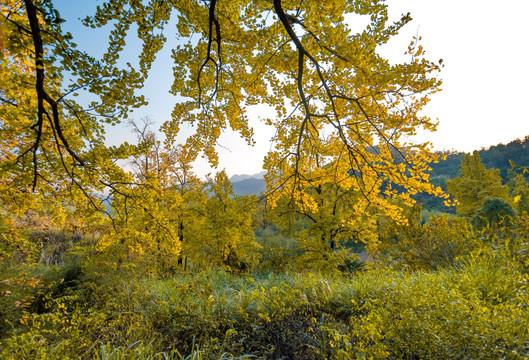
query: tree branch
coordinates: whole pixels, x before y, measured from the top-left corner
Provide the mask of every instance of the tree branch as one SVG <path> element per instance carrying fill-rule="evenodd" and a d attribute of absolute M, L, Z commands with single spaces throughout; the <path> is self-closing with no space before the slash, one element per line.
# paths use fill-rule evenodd
<path fill-rule="evenodd" d="M 80 165 L 84 166 L 85 164 L 81 158 L 71 149 L 65 136 L 64 135 L 60 121 L 57 102 L 51 98 L 45 90 L 44 82 L 45 80 L 44 54 L 43 45 L 36 7 L 33 0 L 24 0 L 26 8 L 27 17 L 29 21 L 35 54 L 35 61 L 36 81 L 35 86 L 37 94 L 38 109 L 37 114 L 37 122 L 31 127 L 36 133 L 36 138 L 34 144 L 25 152 L 18 157 L 24 156 L 30 150 L 33 154 L 33 166 L 34 170 L 32 188 L 33 192 L 37 186 L 38 172 L 38 158 L 37 153 L 41 142 L 42 136 L 44 117 L 46 112 L 44 102 L 48 103 L 52 109 L 52 115 L 53 121 L 49 123 L 57 133 L 59 139 L 68 152 Z M 60 145 L 57 139 L 56 141 L 58 146 Z"/>

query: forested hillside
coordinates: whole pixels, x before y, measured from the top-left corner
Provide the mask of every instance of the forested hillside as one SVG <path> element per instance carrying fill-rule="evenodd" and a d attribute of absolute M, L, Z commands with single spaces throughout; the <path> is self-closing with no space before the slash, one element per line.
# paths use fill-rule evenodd
<path fill-rule="evenodd" d="M 498 169 L 503 180 L 506 184 L 516 173 L 521 173 L 520 167 L 529 167 L 529 135 L 522 140 L 518 139 L 512 141 L 505 145 L 500 144 L 476 151 L 481 156 L 481 160 L 487 169 Z M 465 153 L 454 151 L 439 152 L 445 159 L 429 165 L 432 167 L 430 181 L 437 186 L 441 186 L 446 192 L 446 181 L 454 178 L 459 175 L 459 172 Z M 444 206 L 442 199 L 426 194 L 418 194 L 414 196 L 417 201 L 423 204 L 423 209 L 430 211 L 436 211 L 454 213 L 455 209 Z M 513 169 L 513 164 L 519 168 Z"/>
<path fill-rule="evenodd" d="M 529 135 L 522 139 L 517 139 L 512 141 L 505 145 L 501 144 L 495 145 L 485 149 L 477 150 L 484 164 L 488 168 L 492 168 L 499 169 L 502 178 L 507 178 L 508 172 L 512 167 L 510 163 L 511 162 L 519 166 L 529 166 Z M 451 178 L 456 177 L 465 153 L 455 151 L 446 151 L 440 153 L 447 158 L 431 165 L 432 169 L 431 174 L 432 177 L 442 177 Z"/>

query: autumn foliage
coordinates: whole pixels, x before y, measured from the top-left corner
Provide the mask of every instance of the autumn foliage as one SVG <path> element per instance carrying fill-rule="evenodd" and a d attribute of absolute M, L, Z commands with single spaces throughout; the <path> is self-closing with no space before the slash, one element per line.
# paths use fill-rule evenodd
<path fill-rule="evenodd" d="M 430 166 L 441 157 L 414 136 L 420 131 L 434 131 L 438 123 L 420 112 L 439 89 L 442 61 L 428 61 L 420 38 L 411 38 L 402 64 L 382 57 L 378 50 L 412 20 L 409 13 L 390 23 L 387 4 L 383 0 L 283 1 L 158 1 L 105 1 L 82 21 L 85 26 L 109 31 L 106 49 L 100 58 L 79 49 L 72 36 L 60 27 L 64 22 L 53 0 L 0 0 L 0 357 L 8 359 L 88 359 L 293 358 L 305 359 L 430 358 L 524 358 L 528 356 L 528 187 L 524 172 L 513 172 L 507 182 L 494 169 L 486 169 L 477 154 L 465 156 L 458 178 L 446 182 L 449 194 L 429 182 Z M 226 172 L 216 170 L 202 178 L 194 173 L 193 162 L 201 156 L 218 166 L 217 141 L 226 128 L 237 132 L 250 145 L 258 138 L 249 123 L 253 106 L 272 108 L 275 114 L 259 121 L 277 130 L 263 163 L 268 190 L 259 196 L 237 196 Z M 177 98 L 171 116 L 157 129 L 152 119 L 129 120 L 131 111 L 148 103 L 140 93 L 158 52 L 165 48 L 169 31 L 180 42 L 172 51 L 174 79 L 170 92 Z M 419 192 L 434 195 L 457 209 L 458 216 L 445 215 L 423 220 L 415 197 Z M 136 142 L 109 146 L 104 134 L 109 126 L 125 126 L 136 136 Z M 132 29 L 140 42 L 139 54 L 129 54 L 125 49 Z M 369 21 L 365 28 L 355 33 L 349 25 L 359 17 Z M 193 130 L 180 144 L 183 128 Z"/>

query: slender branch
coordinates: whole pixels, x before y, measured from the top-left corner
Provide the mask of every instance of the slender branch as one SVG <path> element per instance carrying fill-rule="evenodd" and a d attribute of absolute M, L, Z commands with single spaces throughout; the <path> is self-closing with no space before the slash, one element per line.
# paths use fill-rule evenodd
<path fill-rule="evenodd" d="M 7 104 L 13 106 L 18 107 L 18 105 L 16 101 L 17 100 L 4 99 L 6 98 L 0 97 L 0 101 L 5 104 Z"/>
<path fill-rule="evenodd" d="M 215 11 L 216 5 L 217 0 L 210 0 L 209 11 L 209 20 L 208 41 L 206 58 L 204 60 L 198 72 L 197 78 L 198 90 L 198 104 L 201 104 L 202 91 L 201 82 L 201 75 L 206 65 L 210 62 L 214 64 L 216 69 L 215 84 L 215 88 L 210 100 L 214 97 L 218 90 L 219 80 L 219 73 L 221 69 L 221 40 L 220 25 L 215 15 Z M 215 41 L 217 42 L 217 52 L 219 60 L 217 63 L 214 59 L 211 54 L 212 50 L 213 38 L 213 27 L 215 27 L 215 31 L 216 37 Z"/>

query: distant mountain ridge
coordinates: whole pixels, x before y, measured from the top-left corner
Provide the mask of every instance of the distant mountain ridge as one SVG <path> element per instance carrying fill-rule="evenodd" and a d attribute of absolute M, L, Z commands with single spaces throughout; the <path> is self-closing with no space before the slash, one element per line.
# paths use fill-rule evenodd
<path fill-rule="evenodd" d="M 237 174 L 233 175 L 230 179 L 230 182 L 234 183 L 249 179 L 264 179 L 264 175 L 266 174 L 266 171 L 262 171 L 260 172 L 252 175 L 244 174 Z"/>
<path fill-rule="evenodd" d="M 258 195 L 262 193 L 266 190 L 266 184 L 264 176 L 267 172 L 263 171 L 256 174 L 251 175 L 243 174 L 239 175 L 239 174 L 234 175 L 230 178 L 235 194 L 240 195 Z"/>

